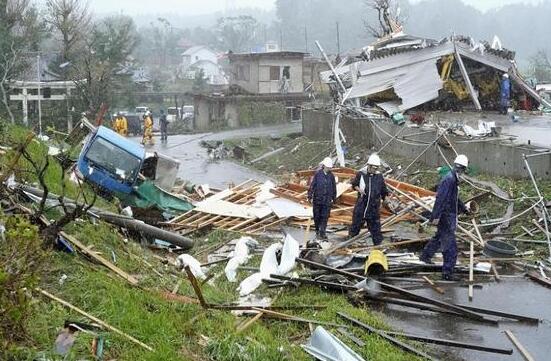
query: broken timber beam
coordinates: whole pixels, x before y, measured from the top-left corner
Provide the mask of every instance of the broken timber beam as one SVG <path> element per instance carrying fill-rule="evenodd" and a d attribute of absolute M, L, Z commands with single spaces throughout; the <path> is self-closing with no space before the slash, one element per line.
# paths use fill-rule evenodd
<path fill-rule="evenodd" d="M 456 47 L 455 49 L 455 58 L 457 62 L 460 69 L 460 71 L 467 87 L 472 100 L 475 106 L 476 110 L 481 111 L 482 109 L 478 97 L 469 77 L 468 73 L 461 57 Z"/>
<path fill-rule="evenodd" d="M 535 359 L 524 347 L 516 337 L 510 330 L 505 330 L 506 335 L 507 335 L 513 344 L 515 345 L 526 361 L 535 361 Z"/>
<path fill-rule="evenodd" d="M 435 299 L 425 296 L 421 296 L 409 291 L 399 287 L 382 282 L 372 279 L 372 281 L 380 285 L 384 289 L 392 291 L 412 299 L 427 303 L 462 314 L 465 317 L 473 320 L 485 322 L 491 321 L 479 314 L 461 307 L 456 306 L 456 305 Z"/>
<path fill-rule="evenodd" d="M 189 266 L 185 266 L 184 268 L 188 278 L 195 292 L 200 304 L 203 309 L 208 309 L 210 306 L 205 300 L 202 293 L 200 286 L 196 278 L 193 274 Z"/>
<path fill-rule="evenodd" d="M 387 335 L 406 338 L 411 340 L 434 344 L 447 346 L 452 347 L 456 347 L 486 352 L 511 355 L 514 351 L 511 349 L 507 349 L 491 347 L 480 345 L 465 343 L 447 339 L 434 338 L 417 335 L 398 332 L 384 331 Z"/>
<path fill-rule="evenodd" d="M 45 296 L 82 315 L 95 322 L 103 327 L 108 330 L 114 332 L 135 343 L 148 350 L 153 352 L 154 350 L 153 348 L 145 344 L 133 337 L 114 327 L 110 325 L 98 318 L 86 312 L 66 301 L 44 290 L 37 288 L 38 291 Z"/>
<path fill-rule="evenodd" d="M 493 322 L 478 314 L 461 307 L 456 306 L 452 304 L 431 298 L 419 295 L 396 286 L 372 279 L 372 281 L 378 284 L 383 288 L 392 291 L 410 298 L 451 310 L 461 314 L 465 317 L 474 320 L 484 322 Z M 348 277 L 359 280 L 365 280 L 364 276 L 338 269 L 322 264 L 314 262 L 297 257 L 296 262 L 316 268 L 325 270 Z"/>
<path fill-rule="evenodd" d="M 421 357 L 429 360 L 436 361 L 436 359 L 429 355 L 423 352 L 418 350 L 411 346 L 389 335 L 384 332 L 374 328 L 341 312 L 336 312 L 340 317 L 366 330 L 370 333 L 376 334 L 386 340 L 400 348 Z"/>
<path fill-rule="evenodd" d="M 551 281 L 544 278 L 540 276 L 534 272 L 529 272 L 525 275 L 534 281 L 544 286 L 549 287 L 551 288 Z"/>

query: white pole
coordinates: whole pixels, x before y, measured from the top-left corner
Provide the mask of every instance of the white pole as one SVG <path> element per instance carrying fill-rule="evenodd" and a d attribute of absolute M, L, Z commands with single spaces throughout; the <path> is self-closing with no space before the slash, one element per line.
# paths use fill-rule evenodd
<path fill-rule="evenodd" d="M 41 101 L 41 81 L 40 60 L 40 55 L 41 54 L 37 55 L 37 69 L 38 85 L 37 89 L 38 103 L 38 112 L 39 132 L 40 137 L 42 134 L 42 122 Z"/>

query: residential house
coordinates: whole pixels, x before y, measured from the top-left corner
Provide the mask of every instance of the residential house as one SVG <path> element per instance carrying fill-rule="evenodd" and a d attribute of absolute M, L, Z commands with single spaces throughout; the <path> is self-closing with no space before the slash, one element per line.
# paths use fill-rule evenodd
<path fill-rule="evenodd" d="M 230 81 L 230 85 L 236 85 L 245 91 L 252 94 L 270 94 L 303 93 L 304 88 L 303 77 L 303 65 L 305 53 L 288 51 L 273 52 L 236 54 L 232 53 L 228 54 L 231 72 Z"/>
<path fill-rule="evenodd" d="M 225 127 L 240 127 L 258 124 L 272 124 L 293 121 L 300 121 L 302 116 L 302 104 L 309 99 L 304 92 L 303 73 L 303 67 L 304 53 L 284 51 L 286 52 L 271 52 L 238 54 L 228 53 L 230 81 L 230 90 L 225 93 L 195 96 L 195 106 L 194 129 L 204 130 Z"/>
<path fill-rule="evenodd" d="M 182 53 L 182 68 L 185 70 L 197 62 L 207 60 L 213 63 L 218 64 L 218 58 L 217 53 L 212 50 L 206 46 L 193 46 L 188 49 Z"/>
<path fill-rule="evenodd" d="M 218 86 L 224 86 L 228 84 L 225 74 L 218 62 L 218 55 L 206 46 L 195 46 L 186 50 L 182 55 L 182 70 L 185 78 L 190 79 L 194 79 L 198 71 L 202 70 L 208 84 Z"/>

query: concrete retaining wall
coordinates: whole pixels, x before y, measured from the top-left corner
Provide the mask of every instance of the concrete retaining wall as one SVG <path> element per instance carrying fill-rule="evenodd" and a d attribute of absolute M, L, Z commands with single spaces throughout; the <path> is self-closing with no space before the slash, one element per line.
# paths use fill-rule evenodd
<path fill-rule="evenodd" d="M 473 167 L 485 173 L 516 178 L 529 177 L 522 156 L 542 151 L 542 148 L 516 145 L 490 138 L 478 140 L 467 140 L 449 135 L 448 138 L 458 152 L 468 156 Z M 373 147 L 377 150 L 402 128 L 389 122 L 378 122 L 379 128 L 374 128 L 368 119 L 341 117 L 341 129 L 350 145 L 366 145 L 366 150 Z M 412 159 L 416 158 L 436 137 L 436 130 L 418 128 L 406 128 L 399 136 L 400 141 L 395 140 L 384 150 L 392 154 Z M 331 138 L 334 115 L 330 113 L 312 110 L 305 111 L 303 113 L 303 134 L 310 138 L 318 140 L 326 140 Z M 529 160 L 532 171 L 537 178 L 551 179 L 551 155 L 547 154 Z M 438 166 L 445 164 L 435 145 L 421 156 L 419 161 L 430 166 Z M 453 160 L 455 155 L 453 151 L 444 147 L 447 143 L 443 140 L 441 150 L 448 160 Z"/>

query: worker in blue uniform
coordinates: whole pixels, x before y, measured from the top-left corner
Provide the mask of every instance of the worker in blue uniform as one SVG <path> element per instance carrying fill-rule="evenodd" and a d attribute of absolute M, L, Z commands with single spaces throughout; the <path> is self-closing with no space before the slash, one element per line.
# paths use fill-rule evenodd
<path fill-rule="evenodd" d="M 419 259 L 426 263 L 432 263 L 431 259 L 440 248 L 443 256 L 442 279 L 447 280 L 455 280 L 453 274 L 457 259 L 457 245 L 455 236 L 455 232 L 457 227 L 459 213 L 471 213 L 461 201 L 458 194 L 459 175 L 465 172 L 468 166 L 468 158 L 464 155 L 458 155 L 454 162 L 454 167 L 440 182 L 438 186 L 435 203 L 429 220 L 432 224 L 437 226 L 437 231 L 435 235 L 426 245 Z"/>
<path fill-rule="evenodd" d="M 505 115 L 508 113 L 508 109 L 510 105 L 511 87 L 509 76 L 506 72 L 505 74 L 503 74 L 500 86 L 500 113 Z"/>
<path fill-rule="evenodd" d="M 331 158 L 327 157 L 320 164 L 320 168 L 314 175 L 308 191 L 308 201 L 313 204 L 313 215 L 316 233 L 316 236 L 320 239 L 327 239 L 326 231 L 327 223 L 332 205 L 336 199 L 336 183 L 335 178 L 331 170 L 333 166 L 333 162 Z"/>
<path fill-rule="evenodd" d="M 372 238 L 373 244 L 378 245 L 382 243 L 383 238 L 381 230 L 380 213 L 380 209 L 381 199 L 385 204 L 388 192 L 383 175 L 378 170 L 381 166 L 381 158 L 376 154 L 372 154 L 368 159 L 366 168 L 358 172 L 352 182 L 352 186 L 358 193 L 358 198 L 354 207 L 352 224 L 349 230 L 349 237 L 353 237 L 359 234 L 361 228 L 365 221 Z"/>

